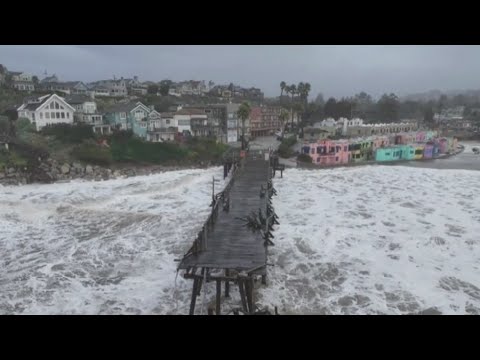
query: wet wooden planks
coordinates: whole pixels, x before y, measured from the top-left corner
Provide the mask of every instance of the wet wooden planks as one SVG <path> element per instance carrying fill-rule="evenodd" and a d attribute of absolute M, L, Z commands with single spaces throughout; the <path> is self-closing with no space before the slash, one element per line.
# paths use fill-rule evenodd
<path fill-rule="evenodd" d="M 220 211 L 212 231 L 209 232 L 206 250 L 190 256 L 182 260 L 179 268 L 199 267 L 234 269 L 241 271 L 258 267 L 266 264 L 267 253 L 261 233 L 254 233 L 244 225 L 243 221 L 237 218 L 246 216 L 253 212 L 257 213 L 260 207 L 265 214 L 266 197 L 260 198 L 261 185 L 265 188 L 268 178 L 269 162 L 260 157 L 254 160 L 249 158 L 244 167 L 239 172 L 228 195 L 230 199 L 230 207 L 229 212 Z"/>

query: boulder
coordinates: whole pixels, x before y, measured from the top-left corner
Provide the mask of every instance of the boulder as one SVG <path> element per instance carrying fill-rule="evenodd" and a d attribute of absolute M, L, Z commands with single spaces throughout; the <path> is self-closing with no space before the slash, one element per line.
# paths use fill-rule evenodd
<path fill-rule="evenodd" d="M 93 173 L 93 169 L 91 165 L 87 165 L 85 169 L 85 173 L 90 175 L 91 174 Z"/>
<path fill-rule="evenodd" d="M 65 163 L 66 164 L 62 165 L 60 169 L 61 169 L 61 173 L 64 174 L 64 175 L 69 173 L 70 171 L 70 167 L 69 165 Z"/>

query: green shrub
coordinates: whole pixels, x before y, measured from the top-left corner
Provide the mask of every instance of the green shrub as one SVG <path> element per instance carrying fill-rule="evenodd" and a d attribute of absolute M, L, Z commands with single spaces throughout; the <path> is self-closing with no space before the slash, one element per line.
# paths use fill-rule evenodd
<path fill-rule="evenodd" d="M 307 154 L 300 154 L 297 156 L 297 160 L 300 162 L 308 163 L 312 163 L 312 158 Z"/>
<path fill-rule="evenodd" d="M 114 160 L 122 162 L 141 162 L 157 164 L 180 161 L 186 159 L 189 153 L 189 151 L 176 144 L 170 143 L 162 143 L 146 142 L 137 138 L 111 137 L 111 152 Z"/>
<path fill-rule="evenodd" d="M 24 117 L 17 119 L 15 124 L 16 130 L 16 135 L 19 137 L 25 134 L 26 133 L 31 133 L 36 131 L 35 127 L 33 126 L 28 118 L 22 118 Z"/>
<path fill-rule="evenodd" d="M 57 124 L 49 125 L 41 129 L 41 134 L 53 136 L 60 141 L 64 143 L 73 143 L 78 144 L 82 143 L 82 141 L 90 139 L 94 139 L 95 135 L 94 134 L 91 126 L 86 124 L 79 124 L 73 125 L 60 123 L 62 124 Z"/>
<path fill-rule="evenodd" d="M 222 160 L 223 156 L 229 148 L 226 144 L 218 143 L 215 139 L 211 138 L 192 138 L 187 141 L 186 146 L 190 151 L 196 154 L 195 160 L 200 161 L 212 161 L 216 162 Z"/>
<path fill-rule="evenodd" d="M 98 145 L 93 140 L 87 140 L 78 145 L 74 148 L 71 155 L 76 159 L 88 163 L 100 165 L 107 165 L 111 164 L 113 160 L 111 152 L 109 148 Z"/>
<path fill-rule="evenodd" d="M 296 144 L 297 141 L 295 136 L 291 136 L 289 137 L 284 139 L 280 145 L 278 149 L 278 153 L 280 157 L 284 158 L 288 158 L 292 156 L 293 155 L 293 151 L 291 147 Z"/>
<path fill-rule="evenodd" d="M 0 149 L 0 172 L 1 170 L 2 172 L 3 168 L 13 167 L 23 167 L 28 165 L 28 159 L 20 153 L 16 151 L 10 150 L 11 151 L 6 151 L 2 149 L 1 151 Z"/>

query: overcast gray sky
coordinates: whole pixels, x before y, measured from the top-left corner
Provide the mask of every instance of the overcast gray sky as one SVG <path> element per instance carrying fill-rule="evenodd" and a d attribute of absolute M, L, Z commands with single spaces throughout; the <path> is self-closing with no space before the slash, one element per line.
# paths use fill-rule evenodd
<path fill-rule="evenodd" d="M 211 80 L 218 84 L 234 82 L 239 85 L 260 87 L 267 96 L 278 96 L 279 84 L 282 80 L 288 83 L 310 82 L 312 86 L 311 97 L 321 92 L 326 96 L 338 97 L 352 95 L 363 90 L 376 97 L 385 92 L 394 92 L 399 95 L 436 89 L 445 90 L 480 88 L 480 46 L 431 46 L 427 45 L 405 46 L 390 45 L 380 46 L 345 45 L 331 46 L 270 46 L 229 45 L 187 46 L 133 45 L 125 46 L 81 45 L 61 46 L 43 45 L 27 46 L 23 45 L 13 46 L 0 45 L 0 62 L 13 71 L 24 71 L 41 76 L 45 70 L 50 74 L 55 73 L 63 80 L 75 80 L 90 81 L 118 76 L 129 77 L 137 75 L 143 80 L 157 81 L 168 78 L 174 81 L 187 80 Z"/>

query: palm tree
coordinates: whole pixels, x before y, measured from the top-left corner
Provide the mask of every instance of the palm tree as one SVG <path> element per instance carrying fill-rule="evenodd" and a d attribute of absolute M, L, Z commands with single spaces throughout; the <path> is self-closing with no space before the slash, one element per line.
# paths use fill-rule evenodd
<path fill-rule="evenodd" d="M 291 128 L 293 131 L 293 124 L 294 116 L 293 107 L 294 97 L 296 93 L 297 95 L 297 88 L 295 84 L 293 84 L 289 86 L 289 91 L 292 97 L 291 98 Z"/>
<path fill-rule="evenodd" d="M 280 113 L 279 115 L 279 119 L 281 127 L 281 135 L 282 139 L 284 135 L 285 123 L 287 121 L 288 121 L 289 114 L 288 113 L 285 109 L 282 108 Z"/>
<path fill-rule="evenodd" d="M 297 93 L 301 96 L 299 97 L 303 98 L 304 89 L 305 85 L 303 82 L 299 82 L 297 86 Z"/>
<path fill-rule="evenodd" d="M 309 82 L 305 83 L 304 88 L 304 98 L 305 104 L 308 104 L 308 97 L 311 90 L 311 86 Z"/>
<path fill-rule="evenodd" d="M 251 110 L 251 109 L 248 103 L 245 102 L 241 104 L 237 113 L 238 118 L 240 118 L 242 122 L 242 150 L 245 150 L 245 121 L 249 118 Z"/>
<path fill-rule="evenodd" d="M 301 125 L 302 135 L 303 133 L 304 122 L 306 120 L 304 119 L 307 108 L 308 103 L 308 99 L 309 93 L 311 89 L 311 85 L 307 82 L 308 83 L 304 83 L 300 82 L 298 86 L 298 91 L 302 100 L 303 100 L 303 104 Z"/>
<path fill-rule="evenodd" d="M 285 90 L 287 86 L 285 82 L 283 80 L 280 84 L 281 91 L 280 102 L 282 101 L 283 93 Z"/>

